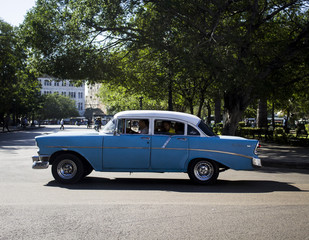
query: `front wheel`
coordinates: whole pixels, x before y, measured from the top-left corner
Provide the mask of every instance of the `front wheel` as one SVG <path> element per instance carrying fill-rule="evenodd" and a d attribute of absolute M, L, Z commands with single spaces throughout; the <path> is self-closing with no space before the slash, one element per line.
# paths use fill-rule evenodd
<path fill-rule="evenodd" d="M 84 171 L 84 166 L 81 160 L 76 156 L 72 154 L 63 154 L 58 156 L 55 160 L 52 165 L 52 174 L 56 181 L 60 183 L 66 184 L 70 184 L 75 183 L 82 179 L 84 175 L 85 169 Z"/>
<path fill-rule="evenodd" d="M 191 180 L 196 183 L 201 184 L 212 184 L 217 180 L 219 173 L 219 168 L 216 162 L 208 160 L 202 159 L 197 159 L 190 163 L 190 164 L 188 168 L 188 174 Z"/>

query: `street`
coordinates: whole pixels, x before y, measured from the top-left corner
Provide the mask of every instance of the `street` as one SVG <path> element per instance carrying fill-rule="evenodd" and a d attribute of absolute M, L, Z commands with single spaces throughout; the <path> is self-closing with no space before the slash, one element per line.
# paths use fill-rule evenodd
<path fill-rule="evenodd" d="M 37 151 L 34 140 L 35 136 L 59 131 L 59 125 L 32 130 L 0 134 L 0 226 L 0 240 L 13 239 L 151 239 L 278 239 L 309 239 L 309 169 L 264 168 L 254 171 L 238 171 L 230 170 L 220 173 L 217 184 L 210 186 L 192 185 L 186 173 L 109 173 L 93 172 L 80 183 L 73 185 L 61 185 L 54 181 L 50 168 L 43 170 L 32 170 L 32 157 Z M 65 131 L 95 131 L 84 126 L 65 126 Z"/>

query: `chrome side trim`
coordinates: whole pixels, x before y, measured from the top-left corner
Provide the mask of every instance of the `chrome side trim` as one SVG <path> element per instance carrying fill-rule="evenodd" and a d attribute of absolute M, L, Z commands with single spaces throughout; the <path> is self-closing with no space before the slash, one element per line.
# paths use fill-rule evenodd
<path fill-rule="evenodd" d="M 251 159 L 252 159 L 252 156 L 249 156 L 241 154 L 230 152 L 229 152 L 214 150 L 198 149 L 189 149 L 192 151 L 197 151 L 208 152 L 219 153 L 224 154 L 237 156 L 246 158 Z"/>
<path fill-rule="evenodd" d="M 170 141 L 172 137 L 170 136 L 166 141 L 161 148 L 166 148 L 167 145 Z"/>
<path fill-rule="evenodd" d="M 165 144 L 160 148 L 151 148 L 154 149 L 177 150 L 182 150 L 195 151 L 206 152 L 219 153 L 224 154 L 231 155 L 252 159 L 252 156 L 249 156 L 237 153 L 223 151 L 215 150 L 201 149 L 197 149 L 173 148 L 166 148 Z M 149 147 L 99 147 L 81 146 L 47 146 L 50 148 L 64 148 L 68 149 L 73 148 L 89 148 L 106 149 L 149 149 Z"/>

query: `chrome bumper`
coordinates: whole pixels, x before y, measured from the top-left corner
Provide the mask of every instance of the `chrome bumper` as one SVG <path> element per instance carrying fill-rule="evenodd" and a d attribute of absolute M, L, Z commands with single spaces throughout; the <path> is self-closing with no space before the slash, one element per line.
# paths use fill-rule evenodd
<path fill-rule="evenodd" d="M 262 167 L 262 163 L 260 158 L 252 158 L 252 165 L 255 167 Z"/>
<path fill-rule="evenodd" d="M 48 168 L 49 164 L 49 160 L 50 156 L 48 155 L 41 155 L 39 156 L 32 156 L 33 163 L 32 168 L 35 169 L 44 169 Z"/>

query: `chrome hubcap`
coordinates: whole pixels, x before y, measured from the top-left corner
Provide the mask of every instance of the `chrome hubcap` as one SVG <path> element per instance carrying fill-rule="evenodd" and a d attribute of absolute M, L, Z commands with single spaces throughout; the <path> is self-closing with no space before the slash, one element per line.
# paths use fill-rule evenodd
<path fill-rule="evenodd" d="M 57 168 L 57 172 L 60 177 L 64 179 L 69 179 L 73 178 L 76 174 L 77 170 L 77 166 L 76 165 L 72 160 L 66 159 L 67 160 L 63 160 L 58 164 Z"/>
<path fill-rule="evenodd" d="M 196 164 L 194 168 L 194 174 L 198 180 L 205 181 L 210 179 L 214 173 L 214 168 L 212 164 L 207 161 L 201 161 Z"/>

